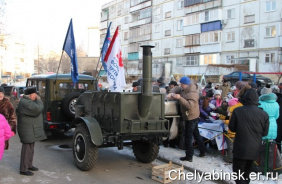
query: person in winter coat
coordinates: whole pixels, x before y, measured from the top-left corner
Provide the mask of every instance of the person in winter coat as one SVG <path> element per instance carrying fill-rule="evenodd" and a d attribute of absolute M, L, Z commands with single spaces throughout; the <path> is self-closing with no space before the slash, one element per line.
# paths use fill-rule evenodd
<path fill-rule="evenodd" d="M 276 119 L 278 119 L 279 115 L 279 106 L 277 102 L 276 103 L 277 98 L 276 94 L 272 93 L 272 91 L 268 91 L 271 93 L 266 93 L 260 96 L 259 99 L 259 107 L 263 109 L 269 116 L 269 124 L 270 122 L 268 134 L 266 137 L 263 137 L 263 141 L 264 140 L 266 139 L 273 140 L 277 138 L 277 126 Z"/>
<path fill-rule="evenodd" d="M 239 97 L 237 95 L 242 88 L 247 84 L 247 82 L 241 81 L 237 81 L 235 84 L 236 89 L 234 93 L 234 97 L 238 98 L 236 97 Z"/>
<path fill-rule="evenodd" d="M 223 82 L 223 83 L 219 88 L 219 90 L 223 91 L 222 92 L 221 97 L 223 98 L 227 97 L 228 92 L 231 92 L 230 86 L 228 85 L 228 81 L 224 79 Z"/>
<path fill-rule="evenodd" d="M 214 97 L 212 101 L 210 103 L 214 105 L 215 107 L 215 109 L 214 110 L 219 107 L 221 106 L 223 99 L 222 101 L 221 92 L 220 90 L 215 90 L 214 93 L 213 97 L 214 95 Z"/>
<path fill-rule="evenodd" d="M 4 94 L 5 92 L 3 87 L 0 87 L 0 114 L 1 114 L 5 117 L 9 124 L 12 131 L 12 136 L 14 136 L 16 134 L 17 130 L 17 121 L 16 114 L 14 108 L 12 104 L 9 100 L 9 99 L 4 96 Z M 6 140 L 5 143 L 5 149 L 7 150 L 9 147 L 9 140 Z"/>
<path fill-rule="evenodd" d="M 202 91 L 202 96 L 206 96 L 209 91 L 213 91 L 212 87 L 212 83 L 210 82 L 209 82 L 208 83 Z"/>
<path fill-rule="evenodd" d="M 234 141 L 233 156 L 233 172 L 239 176 L 239 173 L 244 173 L 243 175 L 244 179 L 249 179 L 242 182 L 242 178 L 237 178 L 236 183 L 250 183 L 249 175 L 251 172 L 252 164 L 257 158 L 260 152 L 262 137 L 268 135 L 269 123 L 269 118 L 268 114 L 258 107 L 258 96 L 257 91 L 253 89 L 248 89 L 244 95 L 241 100 L 242 100 L 243 107 L 238 107 L 234 110 L 232 115 L 228 126 L 231 131 L 237 133 Z"/>
<path fill-rule="evenodd" d="M 5 141 L 10 139 L 12 135 L 11 127 L 9 125 L 5 117 L 1 114 L 0 115 L 0 161 L 2 158 L 4 153 L 5 145 Z"/>
<path fill-rule="evenodd" d="M 279 116 L 277 120 L 276 119 L 277 127 L 277 136 L 276 140 L 277 146 L 279 151 L 281 151 L 282 134 L 282 94 L 280 92 L 281 89 L 278 87 L 276 88 L 272 88 L 272 92 L 277 95 L 277 101 L 276 101 L 278 104 L 280 108 L 279 109 Z"/>
<path fill-rule="evenodd" d="M 228 137 L 225 139 L 227 144 L 228 149 L 226 153 L 226 157 L 224 159 L 226 162 L 231 163 L 233 158 L 233 144 L 235 137 L 235 133 L 230 131 L 230 129 L 228 129 L 227 134 Z M 224 123 L 225 124 L 228 126 L 233 112 L 237 107 L 239 107 L 243 106 L 243 104 L 239 102 L 240 101 L 236 98 L 232 98 L 232 99 L 228 101 L 228 105 L 229 105 L 227 112 L 228 112 L 228 120 L 225 120 Z"/>
<path fill-rule="evenodd" d="M 213 93 L 212 91 L 208 91 L 208 92 L 202 101 L 201 99 L 199 103 L 200 109 L 200 120 L 198 121 L 203 122 L 204 122 L 208 119 L 209 119 L 210 114 L 213 110 L 209 105 L 210 103 L 213 99 Z"/>
<path fill-rule="evenodd" d="M 46 136 L 43 129 L 43 119 L 42 112 L 44 108 L 43 104 L 40 98 L 36 93 L 36 88 L 32 87 L 28 87 L 24 92 L 24 97 L 20 100 L 17 111 L 18 121 L 18 132 L 22 146 L 21 156 L 20 169 L 20 174 L 30 176 L 34 174 L 30 171 L 38 171 L 38 167 L 33 166 L 33 162 L 34 148 L 35 142 L 40 141 L 46 139 Z"/>
<path fill-rule="evenodd" d="M 205 156 L 205 147 L 201 137 L 199 133 L 198 126 L 198 120 L 200 112 L 199 111 L 199 94 L 195 84 L 191 82 L 190 78 L 185 76 L 180 79 L 180 87 L 177 86 L 172 89 L 171 90 L 167 97 L 175 99 L 179 101 L 181 112 L 183 119 L 185 122 L 185 139 L 186 151 L 186 155 L 185 157 L 181 157 L 179 160 L 192 162 L 194 151 L 192 140 L 193 136 L 198 143 L 198 146 L 200 150 L 200 155 L 198 156 L 202 157 Z"/>

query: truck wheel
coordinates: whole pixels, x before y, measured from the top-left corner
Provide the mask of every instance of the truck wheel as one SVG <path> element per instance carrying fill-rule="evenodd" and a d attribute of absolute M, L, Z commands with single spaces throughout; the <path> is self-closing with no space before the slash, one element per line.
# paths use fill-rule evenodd
<path fill-rule="evenodd" d="M 80 124 L 75 130 L 73 141 L 73 155 L 75 163 L 78 168 L 83 171 L 87 171 L 93 168 L 94 167 L 98 157 L 98 147 L 92 143 L 91 139 L 90 134 L 85 125 Z"/>
<path fill-rule="evenodd" d="M 145 163 L 149 163 L 155 160 L 159 152 L 159 145 L 152 141 L 147 141 L 139 140 L 137 141 L 133 141 L 132 144 L 133 151 L 135 156 L 138 161 Z"/>
<path fill-rule="evenodd" d="M 75 107 L 77 100 L 80 95 L 80 93 L 78 92 L 73 92 L 69 94 L 63 99 L 62 104 L 62 108 L 64 112 L 68 117 L 75 118 Z"/>

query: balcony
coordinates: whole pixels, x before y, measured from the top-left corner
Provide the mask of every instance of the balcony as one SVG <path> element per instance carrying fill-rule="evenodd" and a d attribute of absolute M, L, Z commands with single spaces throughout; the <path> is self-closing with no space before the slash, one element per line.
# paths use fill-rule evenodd
<path fill-rule="evenodd" d="M 195 12 L 202 11 L 208 9 L 216 8 L 217 7 L 221 7 L 222 5 L 222 4 L 221 0 L 215 0 L 213 1 L 205 2 L 198 4 L 193 5 L 185 7 L 185 14 L 187 14 Z"/>
<path fill-rule="evenodd" d="M 133 22 L 129 23 L 129 27 L 136 27 L 142 25 L 147 24 L 152 22 L 152 18 L 150 17 L 148 18 L 143 19 Z"/>
<path fill-rule="evenodd" d="M 192 46 L 194 47 L 188 47 L 184 48 L 184 52 L 185 54 L 196 53 L 200 53 L 200 47 L 196 46 Z"/>
<path fill-rule="evenodd" d="M 149 35 L 145 35 L 134 37 L 129 38 L 128 42 L 131 43 L 137 42 L 141 42 L 151 40 L 151 34 L 147 34 Z"/>
<path fill-rule="evenodd" d="M 143 9 L 148 7 L 152 6 L 152 2 L 151 1 L 147 1 L 147 2 L 140 4 L 137 5 L 130 8 L 130 13 Z"/>
<path fill-rule="evenodd" d="M 194 25 L 184 26 L 183 29 L 184 33 L 182 34 L 186 35 L 195 34 L 201 33 L 201 25 L 200 24 L 196 24 Z"/>
<path fill-rule="evenodd" d="M 200 51 L 202 53 L 216 53 L 221 52 L 221 43 L 217 42 L 219 43 L 207 44 L 201 44 Z"/>

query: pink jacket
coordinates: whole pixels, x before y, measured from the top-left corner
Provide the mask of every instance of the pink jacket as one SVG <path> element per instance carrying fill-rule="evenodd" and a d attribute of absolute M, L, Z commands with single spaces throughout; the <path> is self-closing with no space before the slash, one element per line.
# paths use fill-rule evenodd
<path fill-rule="evenodd" d="M 4 153 L 5 141 L 6 140 L 10 139 L 10 138 L 12 135 L 11 128 L 4 116 L 1 113 L 0 115 L 0 161 L 2 158 Z"/>

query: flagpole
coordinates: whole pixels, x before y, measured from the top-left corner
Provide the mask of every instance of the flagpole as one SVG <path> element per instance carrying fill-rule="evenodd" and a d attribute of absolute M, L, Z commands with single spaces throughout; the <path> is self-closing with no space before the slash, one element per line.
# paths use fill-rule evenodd
<path fill-rule="evenodd" d="M 56 74 L 55 82 L 56 82 L 59 70 L 61 63 L 63 55 L 64 50 L 62 50 L 61 56 L 58 68 Z"/>
<path fill-rule="evenodd" d="M 102 55 L 100 51 L 100 55 L 99 58 L 97 62 L 96 69 L 95 71 L 97 71 L 98 66 L 101 58 L 101 54 Z M 96 79 L 98 78 L 100 70 L 102 69 L 100 67 L 99 73 L 98 71 L 97 76 L 93 76 L 97 78 Z"/>

